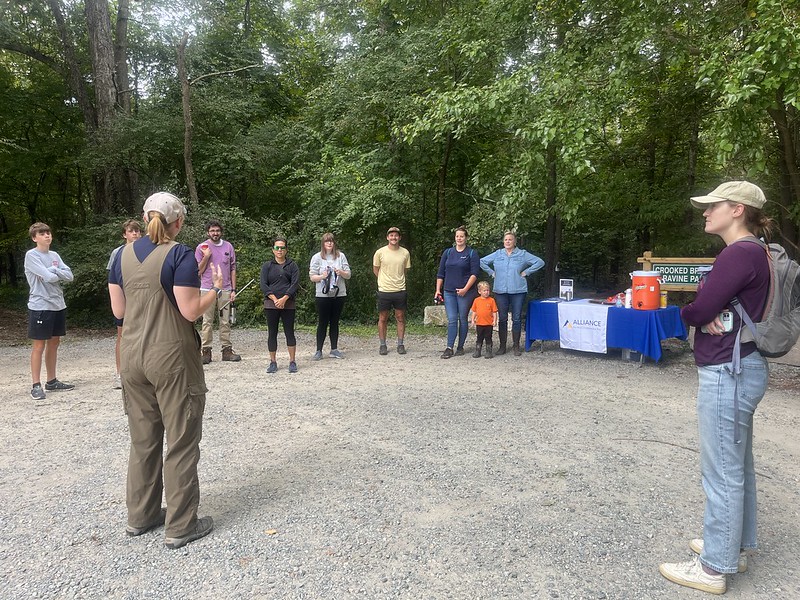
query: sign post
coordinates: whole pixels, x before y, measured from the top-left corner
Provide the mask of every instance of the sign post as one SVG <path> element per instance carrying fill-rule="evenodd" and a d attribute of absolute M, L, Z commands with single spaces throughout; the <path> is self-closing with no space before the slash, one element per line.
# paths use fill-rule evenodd
<path fill-rule="evenodd" d="M 669 291 L 696 291 L 700 275 L 698 267 L 714 264 L 714 258 L 679 258 L 653 257 L 651 251 L 646 251 L 636 261 L 642 264 L 645 271 L 658 271 L 661 275 L 661 289 Z"/>

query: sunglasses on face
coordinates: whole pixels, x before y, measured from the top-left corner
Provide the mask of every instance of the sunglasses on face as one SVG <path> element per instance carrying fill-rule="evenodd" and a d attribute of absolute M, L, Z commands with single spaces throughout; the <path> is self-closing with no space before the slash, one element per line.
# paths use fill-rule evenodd
<path fill-rule="evenodd" d="M 273 246 L 273 250 L 278 251 L 284 251 L 288 248 L 285 246 Z"/>

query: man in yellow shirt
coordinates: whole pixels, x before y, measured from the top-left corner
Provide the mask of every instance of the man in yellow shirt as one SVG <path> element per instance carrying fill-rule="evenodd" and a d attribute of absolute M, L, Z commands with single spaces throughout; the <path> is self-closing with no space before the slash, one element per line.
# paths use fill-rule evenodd
<path fill-rule="evenodd" d="M 380 343 L 379 354 L 384 355 L 388 354 L 386 341 L 389 310 L 393 308 L 397 325 L 397 354 L 406 354 L 404 343 L 405 321 L 405 315 L 407 307 L 407 297 L 405 276 L 407 270 L 411 267 L 410 254 L 407 249 L 400 246 L 401 233 L 398 227 L 389 227 L 386 238 L 389 243 L 375 252 L 373 259 L 373 271 L 377 279 L 378 286 L 377 303 L 379 313 L 378 330 Z"/>

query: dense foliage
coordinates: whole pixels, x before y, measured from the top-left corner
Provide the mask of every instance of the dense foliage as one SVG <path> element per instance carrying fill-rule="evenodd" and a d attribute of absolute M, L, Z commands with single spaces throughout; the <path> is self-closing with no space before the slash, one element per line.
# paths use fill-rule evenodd
<path fill-rule="evenodd" d="M 800 10 L 795 2 L 776 0 L 660 1 L 528 0 L 296 0 L 292 2 L 180 0 L 141 2 L 94 0 L 1 0 L 0 5 L 0 284 L 19 287 L 28 224 L 41 219 L 55 228 L 57 248 L 77 274 L 68 294 L 71 314 L 105 319 L 104 260 L 119 240 L 119 223 L 139 212 L 143 197 L 162 188 L 190 199 L 189 225 L 181 240 L 192 246 L 203 238 L 202 223 L 211 216 L 221 219 L 239 254 L 242 284 L 257 275 L 274 234 L 284 233 L 303 273 L 323 231 L 334 231 L 355 270 L 346 317 L 357 320 L 374 319 L 374 283 L 370 259 L 391 224 L 401 227 L 414 264 L 409 280 L 414 314 L 430 300 L 438 258 L 460 223 L 469 226 L 472 244 L 483 253 L 499 246 L 504 229 L 517 230 L 522 246 L 546 259 L 546 273 L 532 279 L 538 293 L 550 293 L 558 275 L 575 277 L 583 289 L 619 289 L 644 249 L 663 255 L 695 256 L 714 252 L 686 198 L 730 178 L 749 178 L 765 188 L 786 246 L 796 245 L 800 210 Z M 255 290 L 240 299 L 244 320 L 259 318 L 260 294 Z M 312 284 L 304 285 L 301 315 L 313 315 Z M 176 52 L 185 33 L 188 41 L 183 65 Z"/>

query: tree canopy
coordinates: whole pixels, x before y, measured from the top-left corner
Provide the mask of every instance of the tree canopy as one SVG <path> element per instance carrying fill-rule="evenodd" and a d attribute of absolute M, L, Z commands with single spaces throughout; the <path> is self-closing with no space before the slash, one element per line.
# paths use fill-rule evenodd
<path fill-rule="evenodd" d="M 651 1 L 524 0 L 311 0 L 279 1 L 130 0 L 0 0 L 0 282 L 15 284 L 30 222 L 46 220 L 64 245 L 94 247 L 96 263 L 76 297 L 85 301 L 102 293 L 102 269 L 96 253 L 109 252 L 117 242 L 114 224 L 139 213 L 143 197 L 161 188 L 198 201 L 189 219 L 225 214 L 235 225 L 226 232 L 256 273 L 270 234 L 288 234 L 298 261 L 316 251 L 321 232 L 333 230 L 355 269 L 355 316 L 372 313 L 370 258 L 390 225 L 400 226 L 415 259 L 410 281 L 415 307 L 428 302 L 438 260 L 458 224 L 468 225 L 471 244 L 483 252 L 499 247 L 504 229 L 516 229 L 522 246 L 546 259 L 546 274 L 536 282 L 542 293 L 552 293 L 558 274 L 574 277 L 585 288 L 618 289 L 642 252 L 690 256 L 713 251 L 686 199 L 727 179 L 747 178 L 764 188 L 779 226 L 778 241 L 795 248 L 800 220 L 800 7 L 786 0 Z"/>

